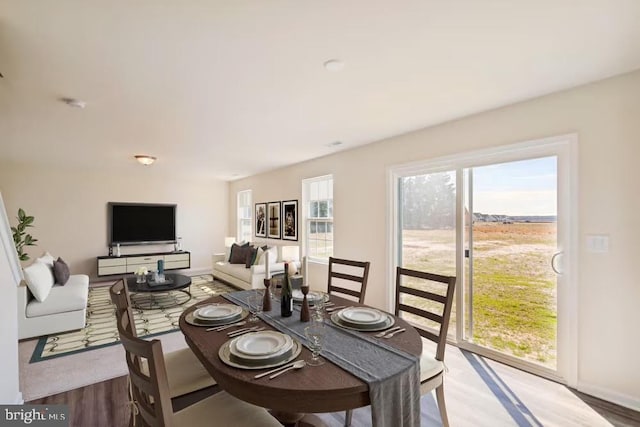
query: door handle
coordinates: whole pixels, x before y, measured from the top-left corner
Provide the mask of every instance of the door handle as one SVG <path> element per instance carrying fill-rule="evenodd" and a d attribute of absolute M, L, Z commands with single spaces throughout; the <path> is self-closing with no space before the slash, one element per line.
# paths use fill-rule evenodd
<path fill-rule="evenodd" d="M 551 259 L 551 267 L 554 272 L 559 275 L 560 275 L 564 274 L 557 268 L 557 258 L 564 253 L 561 251 L 554 254 Z"/>

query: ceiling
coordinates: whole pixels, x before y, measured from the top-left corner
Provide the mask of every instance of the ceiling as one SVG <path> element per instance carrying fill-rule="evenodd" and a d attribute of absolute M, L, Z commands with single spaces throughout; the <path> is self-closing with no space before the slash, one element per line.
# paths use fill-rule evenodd
<path fill-rule="evenodd" d="M 159 157 L 152 167 L 159 172 L 182 171 L 200 176 L 231 180 L 351 148 L 424 127 L 634 70 L 640 68 L 640 0 L 418 0 L 414 1 L 340 0 L 136 0 L 55 0 L 0 0 L 0 121 L 0 161 L 97 168 L 121 172 L 144 167 L 136 164 L 133 154 L 148 154 Z M 68 96 L 86 101 L 85 109 L 71 108 L 58 100 Z M 337 58 L 346 64 L 341 71 L 327 72 L 322 63 Z"/>

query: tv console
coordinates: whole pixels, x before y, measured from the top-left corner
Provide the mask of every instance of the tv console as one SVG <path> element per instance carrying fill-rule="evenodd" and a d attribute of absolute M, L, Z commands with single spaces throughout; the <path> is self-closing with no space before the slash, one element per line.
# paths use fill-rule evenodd
<path fill-rule="evenodd" d="M 164 252 L 140 254 L 130 254 L 118 256 L 101 256 L 97 257 L 97 277 L 135 273 L 141 267 L 145 267 L 150 271 L 157 270 L 157 260 L 164 260 L 164 270 L 186 269 L 190 268 L 190 252 L 184 251 L 178 252 Z"/>

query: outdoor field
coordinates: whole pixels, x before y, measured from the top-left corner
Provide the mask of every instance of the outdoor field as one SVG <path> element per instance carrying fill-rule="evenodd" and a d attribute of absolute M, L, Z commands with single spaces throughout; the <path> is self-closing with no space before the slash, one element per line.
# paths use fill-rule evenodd
<path fill-rule="evenodd" d="M 556 277 L 550 266 L 550 259 L 556 251 L 556 223 L 513 223 L 509 224 L 476 222 L 473 227 L 473 342 L 553 368 L 556 363 Z M 440 230 L 403 230 L 403 267 L 455 276 L 455 229 Z M 454 335 L 456 326 L 454 305 L 449 332 Z M 465 301 L 469 301 L 469 294 L 465 291 Z M 462 289 L 458 285 L 457 292 Z"/>

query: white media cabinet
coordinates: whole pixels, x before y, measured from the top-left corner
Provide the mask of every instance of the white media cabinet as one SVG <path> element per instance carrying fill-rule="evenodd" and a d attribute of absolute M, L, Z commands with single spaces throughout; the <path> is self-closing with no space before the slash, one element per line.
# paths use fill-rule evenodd
<path fill-rule="evenodd" d="M 97 257 L 97 273 L 98 277 L 103 276 L 134 273 L 139 267 L 146 267 L 149 271 L 153 271 L 157 270 L 157 260 L 164 260 L 164 270 L 186 269 L 190 268 L 190 252 L 181 251 L 179 252 L 168 252 L 141 254 L 133 254 L 117 256 L 103 256 Z"/>

